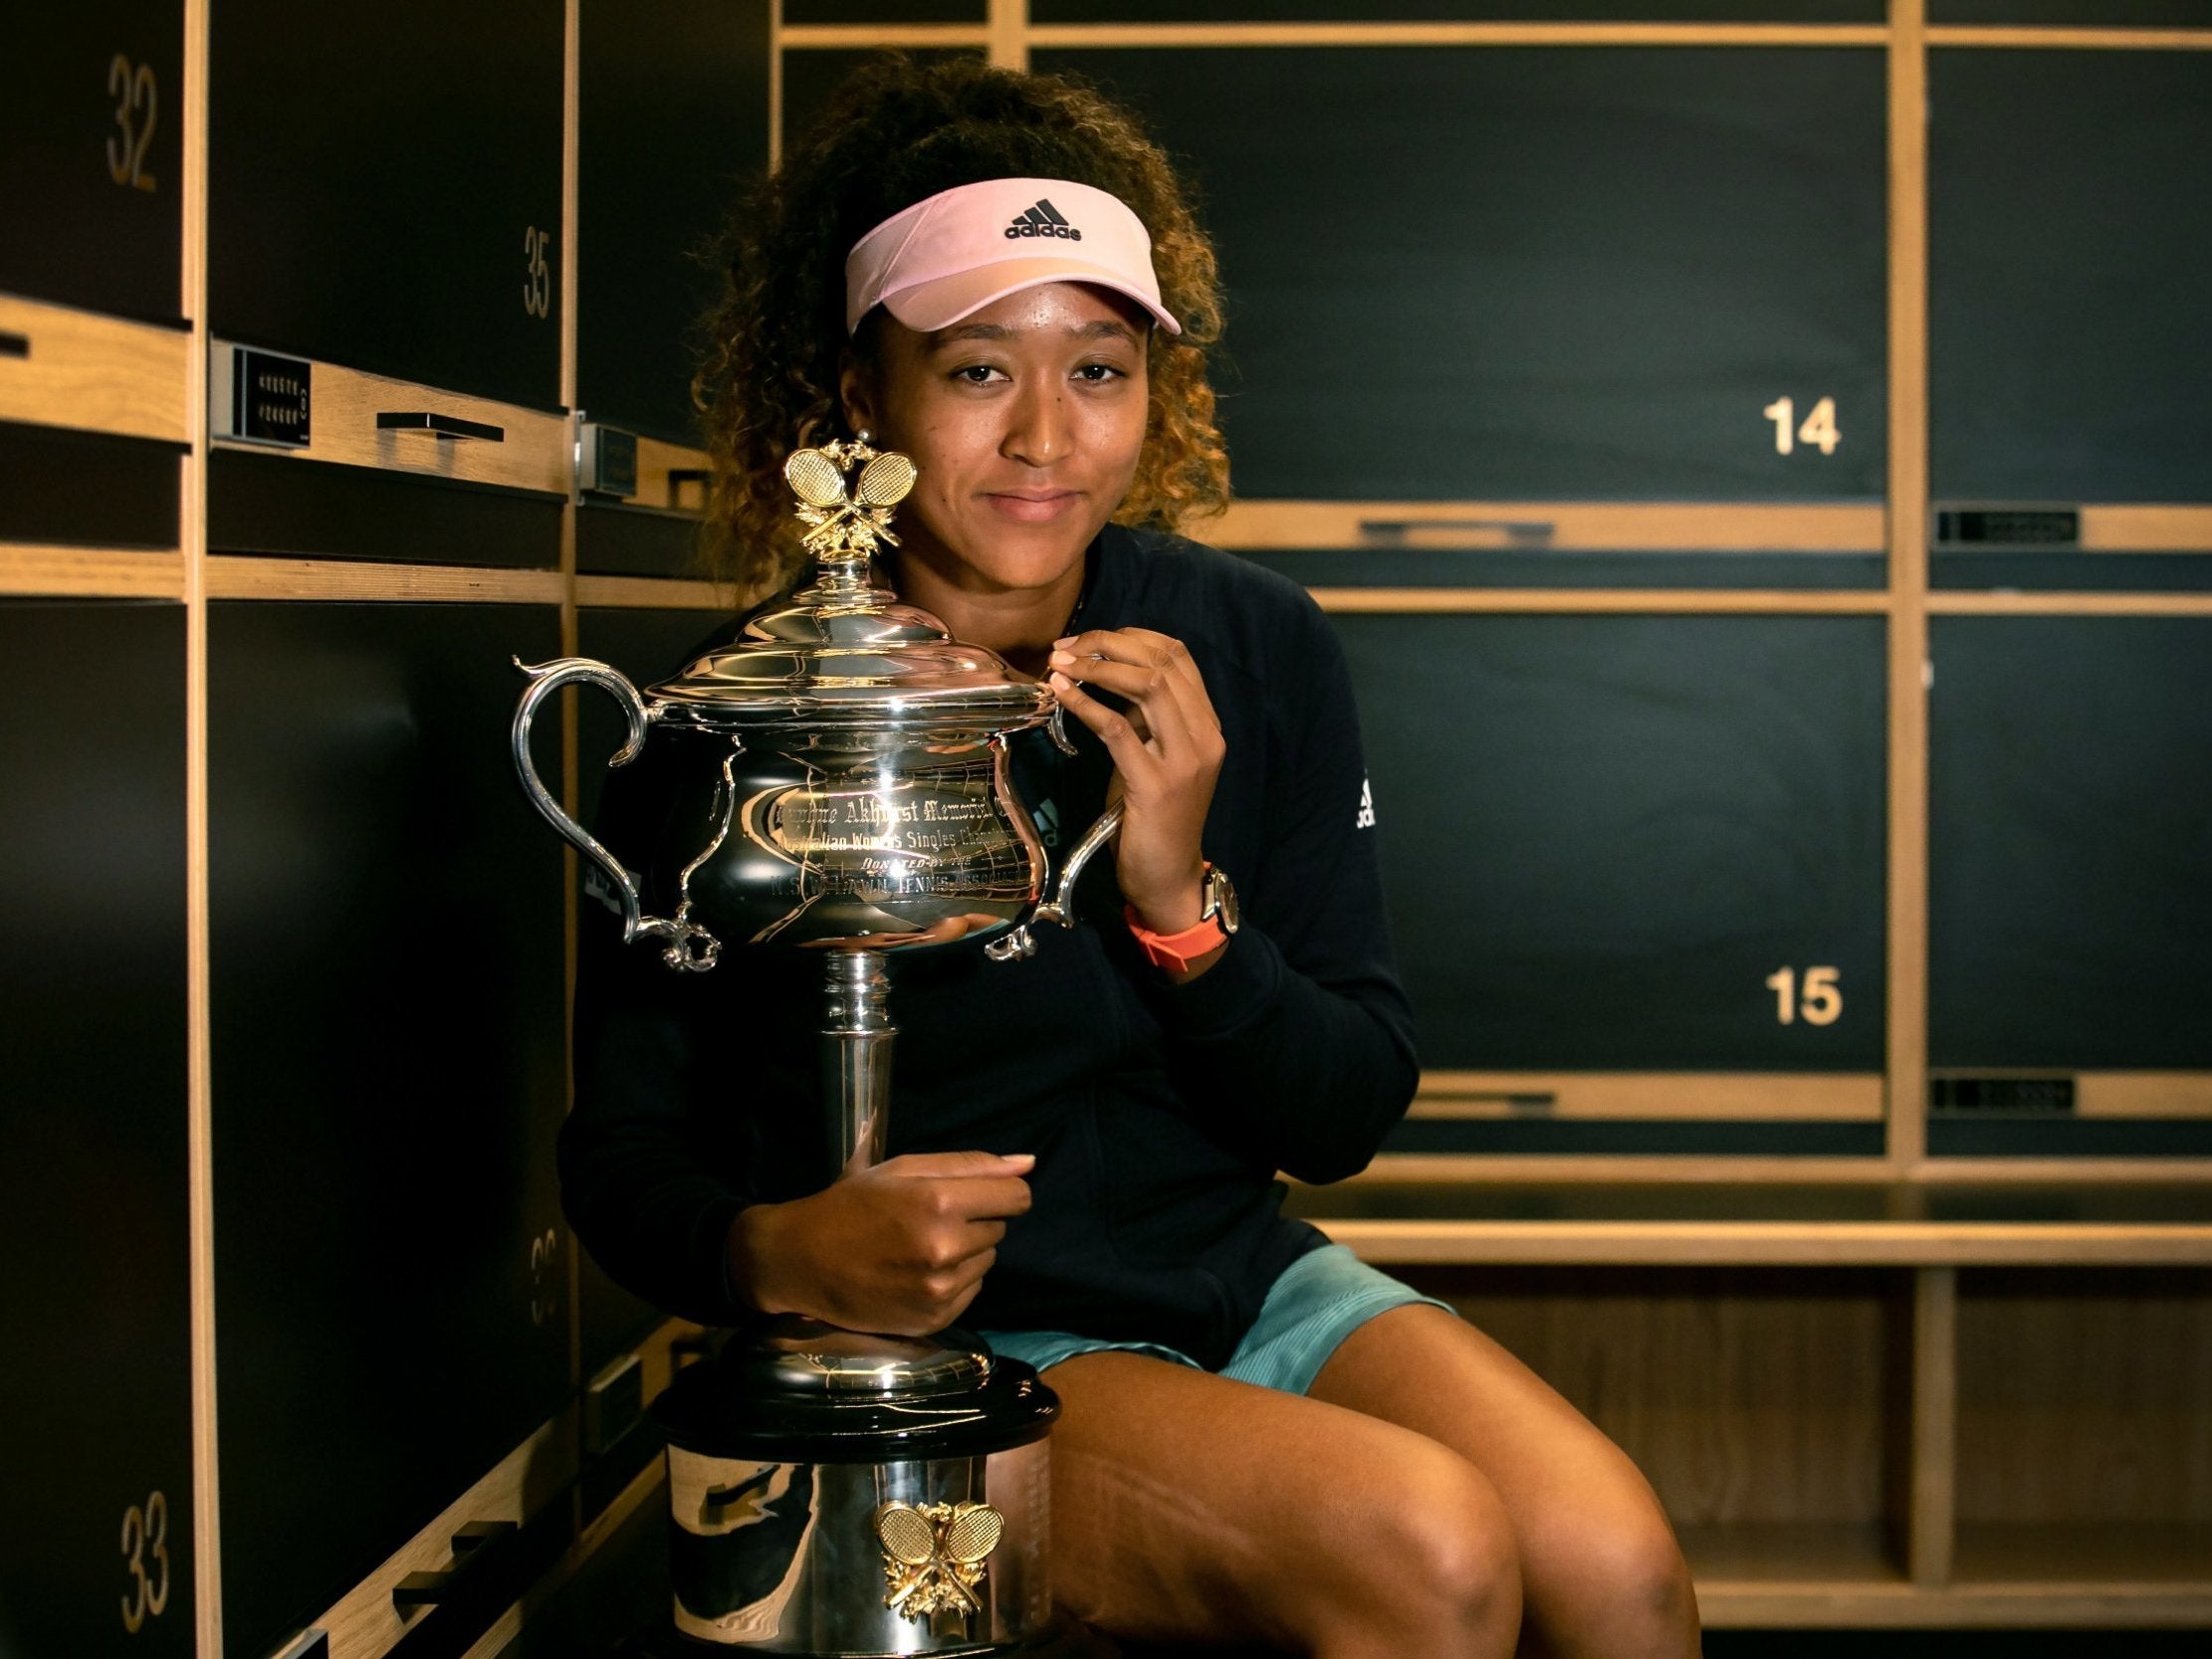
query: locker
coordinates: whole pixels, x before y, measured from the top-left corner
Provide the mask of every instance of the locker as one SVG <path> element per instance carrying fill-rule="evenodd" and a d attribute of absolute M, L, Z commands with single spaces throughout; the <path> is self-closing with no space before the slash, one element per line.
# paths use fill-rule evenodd
<path fill-rule="evenodd" d="M 336 1600 L 560 1408 L 569 1388 L 565 1234 L 551 1155 L 564 1098 L 560 856 L 516 785 L 507 727 L 522 682 L 508 661 L 558 655 L 558 616 L 552 606 L 232 603 L 214 605 L 209 621 L 212 1019 L 226 1645 L 256 1655 Z"/>
<path fill-rule="evenodd" d="M 162 323 L 180 322 L 181 136 L 191 115 L 183 100 L 183 6 L 180 0 L 88 0 L 81 5 L 26 8 L 11 20 L 7 50 L 0 54 L 0 201 L 5 201 L 9 230 L 0 240 L 0 292 Z"/>
<path fill-rule="evenodd" d="M 652 0 L 646 4 L 588 0 L 580 8 L 579 95 L 578 401 L 590 418 L 680 444 L 699 443 L 689 392 L 696 325 L 717 292 L 718 272 L 701 254 L 722 223 L 737 188 L 765 169 L 768 157 L 769 7 L 764 0 Z"/>
<path fill-rule="evenodd" d="M 1415 1012 L 1421 1059 L 1429 1071 L 1878 1072 L 1884 1054 L 1884 718 L 1882 625 L 1879 618 L 1715 616 L 1337 615 L 1360 703 L 1397 958 Z M 1658 1150 L 1744 1149 L 1880 1150 L 1880 1124 L 1613 1126 L 1506 1122 L 1453 1125 L 1463 1144 Z"/>
<path fill-rule="evenodd" d="M 8 1058 L 0 1126 L 0 1316 L 9 1355 L 0 1372 L 0 1415 L 9 1425 L 8 1481 L 0 1510 L 0 1644 L 23 1659 L 191 1654 L 194 1646 L 186 1045 L 184 616 L 175 604 L 0 600 L 0 659 L 9 665 L 10 693 L 0 701 L 0 775 L 6 778 L 0 857 L 13 874 L 7 926 L 0 929 L 0 1049 Z"/>
<path fill-rule="evenodd" d="M 681 670 L 721 618 L 711 611 L 592 608 L 578 611 L 579 653 L 610 663 L 643 687 Z M 585 1255 L 580 1283 L 578 1315 L 582 1325 L 583 1369 L 586 1376 L 658 1324 L 665 1314 L 618 1287 Z M 579 698 L 579 823 L 593 824 L 606 773 L 605 762 L 626 737 L 619 710 L 605 696 L 587 692 Z M 585 926 L 601 920 L 591 899 L 582 900 Z M 638 858 L 643 850 L 616 846 L 617 857 Z"/>
<path fill-rule="evenodd" d="M 1039 51 L 1035 67 L 1088 72 L 1152 115 L 1157 135 L 1196 177 L 1231 300 L 1222 411 L 1239 496 L 1359 500 L 1866 499 L 1884 490 L 1884 134 L 1882 54 L 1872 49 L 1239 49 Z"/>
<path fill-rule="evenodd" d="M 576 565 L 580 574 L 698 577 L 703 574 L 698 545 L 700 519 L 688 514 L 587 501 L 579 505 L 576 519 Z"/>
<path fill-rule="evenodd" d="M 1949 617 L 1931 621 L 1929 1059 L 1940 1076 L 1930 1147 L 1969 1151 L 2212 1151 L 2212 1113 L 2153 1122 L 2096 1112 L 2087 1096 L 2006 1086 L 1965 1089 L 1975 1075 L 2041 1068 L 2067 1077 L 2083 1071 L 2205 1073 L 2196 1092 L 2212 1107 L 2212 1015 L 2207 1015 L 2205 942 L 2212 931 L 2212 626 L 2200 617 Z"/>
<path fill-rule="evenodd" d="M 2212 256 L 2212 59 L 2198 52 L 1942 50 L 1930 53 L 1930 462 L 1933 493 L 1942 501 L 2202 503 L 2212 501 L 2212 470 L 2199 429 L 2212 392 L 2212 296 L 2202 276 Z"/>
<path fill-rule="evenodd" d="M 209 457 L 208 535 L 212 550 L 329 558 L 552 569 L 559 563 L 560 500 L 551 494 L 429 478 L 364 467 L 300 462 L 284 457 L 218 448 Z"/>
<path fill-rule="evenodd" d="M 787 50 L 783 55 L 782 114 L 781 141 L 784 155 L 790 155 L 841 81 L 876 54 L 865 50 L 825 49 Z M 907 53 L 921 63 L 963 56 L 980 57 L 984 54 L 967 49 L 912 48 Z"/>
<path fill-rule="evenodd" d="M 182 447 L 155 440 L 0 421 L 0 477 L 7 485 L 0 493 L 0 540 L 105 546 L 175 547 L 178 543 L 178 466 Z"/>
<path fill-rule="evenodd" d="M 408 0 L 302 7 L 275 0 L 228 0 L 212 9 L 209 237 L 211 325 L 221 337 L 439 387 L 552 410 L 559 407 L 558 354 L 563 97 L 563 10 L 560 0 L 521 0 L 494 7 L 458 7 Z"/>

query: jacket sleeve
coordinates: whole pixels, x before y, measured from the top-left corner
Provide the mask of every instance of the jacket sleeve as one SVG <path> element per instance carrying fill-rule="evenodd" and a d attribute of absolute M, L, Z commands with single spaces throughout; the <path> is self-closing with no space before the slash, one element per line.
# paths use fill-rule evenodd
<path fill-rule="evenodd" d="M 1311 1183 L 1337 1180 L 1363 1169 L 1409 1106 L 1419 1080 L 1412 1015 L 1393 966 L 1368 781 L 1348 669 L 1341 643 L 1318 608 L 1301 594 L 1291 662 L 1275 658 L 1265 682 L 1277 736 L 1266 801 L 1273 832 L 1256 871 L 1227 873 L 1238 883 L 1242 925 L 1211 970 L 1167 990 L 1162 999 L 1169 1036 L 1219 1133 L 1257 1159 Z"/>
<path fill-rule="evenodd" d="M 697 1029 L 708 1008 L 713 974 L 682 974 L 665 967 L 653 940 L 622 944 L 617 920 L 588 898 L 581 913 L 573 1026 L 573 1104 L 559 1136 L 557 1157 L 563 1211 L 587 1251 L 616 1284 L 667 1311 L 710 1326 L 732 1324 L 749 1312 L 732 1294 L 727 1271 L 727 1238 L 734 1219 L 754 1198 L 725 1174 L 731 1160 L 704 1147 L 696 1102 L 713 1098 Z M 615 847 L 642 845 L 634 820 L 642 790 L 612 779 L 596 828 Z"/>

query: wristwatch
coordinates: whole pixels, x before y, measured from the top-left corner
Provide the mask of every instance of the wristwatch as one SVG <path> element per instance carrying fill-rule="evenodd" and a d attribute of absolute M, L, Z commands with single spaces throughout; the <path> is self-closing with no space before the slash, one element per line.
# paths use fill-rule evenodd
<path fill-rule="evenodd" d="M 1170 970 L 1187 969 L 1194 960 L 1213 951 L 1237 932 L 1240 921 L 1237 900 L 1229 878 L 1210 862 L 1203 867 L 1201 919 L 1196 925 L 1179 933 L 1164 935 L 1147 929 L 1133 907 L 1125 904 L 1125 920 L 1144 954 L 1156 966 Z"/>

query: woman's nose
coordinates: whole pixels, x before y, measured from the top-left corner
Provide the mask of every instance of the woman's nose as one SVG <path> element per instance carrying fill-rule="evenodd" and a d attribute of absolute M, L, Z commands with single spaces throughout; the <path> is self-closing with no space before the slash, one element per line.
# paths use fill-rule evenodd
<path fill-rule="evenodd" d="M 1006 457 L 1034 466 L 1044 466 L 1064 456 L 1069 448 L 1070 434 L 1064 400 L 1057 387 L 1033 386 L 1025 389 L 1012 403 L 1008 428 L 1000 449 Z"/>

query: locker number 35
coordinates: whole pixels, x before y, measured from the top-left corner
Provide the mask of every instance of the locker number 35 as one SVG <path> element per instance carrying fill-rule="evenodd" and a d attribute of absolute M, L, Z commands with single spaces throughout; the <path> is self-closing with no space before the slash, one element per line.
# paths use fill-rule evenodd
<path fill-rule="evenodd" d="M 164 1494 L 157 1490 L 151 1493 L 142 1509 L 134 1504 L 125 1510 L 121 1530 L 121 1552 L 133 1589 L 119 1597 L 121 1620 L 126 1632 L 136 1633 L 148 1617 L 158 1616 L 166 1605 L 170 1583 L 169 1561 L 166 1550 L 167 1506 Z"/>
<path fill-rule="evenodd" d="M 552 233 L 528 225 L 525 238 L 526 280 L 522 290 L 524 307 L 528 315 L 542 318 L 550 315 L 551 282 L 550 268 L 547 255 Z"/>
<path fill-rule="evenodd" d="M 1839 970 L 1833 966 L 1809 966 L 1801 974 L 1786 965 L 1765 979 L 1764 984 L 1776 993 L 1778 1022 L 1787 1025 L 1801 1018 L 1807 1023 L 1822 1026 L 1836 1023 L 1843 1010 L 1843 1000 L 1838 982 Z"/>

